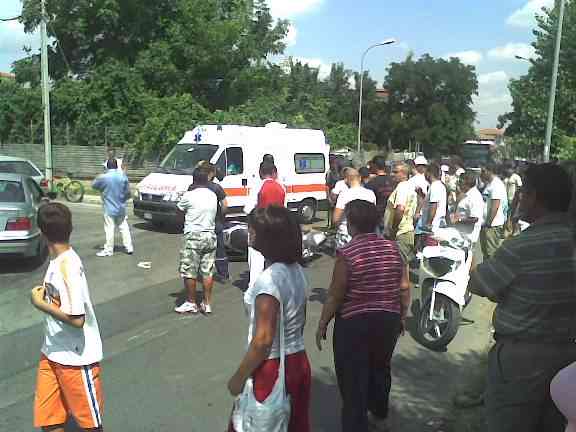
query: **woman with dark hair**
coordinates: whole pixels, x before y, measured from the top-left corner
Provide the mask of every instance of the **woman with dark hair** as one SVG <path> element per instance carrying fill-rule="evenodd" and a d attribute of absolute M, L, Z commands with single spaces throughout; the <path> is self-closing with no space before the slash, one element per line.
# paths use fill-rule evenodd
<path fill-rule="evenodd" d="M 306 307 L 308 292 L 308 283 L 300 263 L 302 256 L 302 237 L 300 227 L 291 212 L 285 208 L 276 206 L 255 209 L 249 216 L 250 244 L 266 258 L 267 267 L 245 293 L 244 300 L 250 321 L 247 351 L 237 370 L 228 383 L 228 389 L 233 396 L 237 396 L 242 392 L 247 379 L 252 378 L 255 398 L 260 402 L 264 401 L 271 393 L 278 377 L 280 361 L 279 332 L 284 332 L 285 344 L 285 363 L 286 391 L 290 397 L 291 415 L 288 432 L 310 432 L 309 410 L 311 379 L 311 370 L 305 350 L 303 334 L 306 317 Z M 282 305 L 284 328 L 278 328 Z"/>
<path fill-rule="evenodd" d="M 327 326 L 335 316 L 333 342 L 335 369 L 343 403 L 342 414 L 342 432 L 367 432 L 369 420 L 377 429 L 385 427 L 388 414 L 389 393 L 391 386 L 391 359 L 398 337 L 401 333 L 410 303 L 410 288 L 407 265 L 403 262 L 396 242 L 383 239 L 374 232 L 379 220 L 376 206 L 366 201 L 356 200 L 350 202 L 345 209 L 349 232 L 352 236 L 351 242 L 339 249 L 327 300 L 323 308 L 316 335 L 317 347 L 322 350 L 322 340 L 326 340 Z"/>

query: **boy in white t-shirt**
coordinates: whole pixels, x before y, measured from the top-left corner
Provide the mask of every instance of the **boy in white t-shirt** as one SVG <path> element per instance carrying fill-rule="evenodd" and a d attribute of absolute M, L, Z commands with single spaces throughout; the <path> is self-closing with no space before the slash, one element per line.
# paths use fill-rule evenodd
<path fill-rule="evenodd" d="M 71 212 L 67 207 L 59 203 L 50 203 L 41 207 L 38 213 L 38 224 L 48 243 L 51 259 L 43 284 L 33 289 L 31 295 L 31 302 L 36 308 L 45 314 L 44 327 L 44 342 L 38 371 L 34 405 L 34 426 L 46 431 L 63 432 L 65 423 L 71 415 L 82 430 L 102 430 L 103 397 L 100 367 L 99 363 L 102 359 L 102 344 L 97 321 L 95 316 L 81 259 L 71 247 L 69 241 L 72 228 Z"/>

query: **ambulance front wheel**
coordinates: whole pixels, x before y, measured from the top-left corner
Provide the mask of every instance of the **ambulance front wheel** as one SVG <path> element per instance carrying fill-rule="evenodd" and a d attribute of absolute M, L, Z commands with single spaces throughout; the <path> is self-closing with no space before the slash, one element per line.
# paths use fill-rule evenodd
<path fill-rule="evenodd" d="M 301 202 L 298 208 L 298 213 L 301 223 L 308 224 L 312 223 L 316 215 L 317 208 L 317 204 L 315 200 L 311 199 L 308 199 Z"/>

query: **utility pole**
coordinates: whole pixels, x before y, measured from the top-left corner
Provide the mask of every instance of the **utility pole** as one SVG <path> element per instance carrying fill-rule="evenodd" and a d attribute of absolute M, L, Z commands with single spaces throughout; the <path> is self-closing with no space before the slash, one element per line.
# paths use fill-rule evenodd
<path fill-rule="evenodd" d="M 41 38 L 41 67 L 42 89 L 42 97 L 44 117 L 44 134 L 45 156 L 45 175 L 51 191 L 53 187 L 53 171 L 52 150 L 51 133 L 50 110 L 50 98 L 48 62 L 48 54 L 47 17 L 45 0 L 41 0 L 41 11 L 42 17 L 40 26 Z"/>
<path fill-rule="evenodd" d="M 554 120 L 555 100 L 556 96 L 560 54 L 563 29 L 563 25 L 565 6 L 565 0 L 559 0 L 559 20 L 556 37 L 555 52 L 550 91 L 546 131 L 545 143 L 543 159 L 545 163 L 550 161 L 550 151 Z"/>

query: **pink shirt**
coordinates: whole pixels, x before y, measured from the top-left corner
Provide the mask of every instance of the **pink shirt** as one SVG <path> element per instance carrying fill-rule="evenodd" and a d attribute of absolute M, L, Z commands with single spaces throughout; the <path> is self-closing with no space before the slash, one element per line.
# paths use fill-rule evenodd
<path fill-rule="evenodd" d="M 348 276 L 346 296 L 340 310 L 341 317 L 346 319 L 362 314 L 374 312 L 388 312 L 401 313 L 400 288 L 404 264 L 396 242 L 383 239 L 376 234 L 362 234 L 355 237 L 350 243 L 338 250 L 338 254 L 343 257 L 346 263 Z"/>

